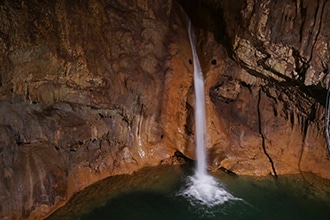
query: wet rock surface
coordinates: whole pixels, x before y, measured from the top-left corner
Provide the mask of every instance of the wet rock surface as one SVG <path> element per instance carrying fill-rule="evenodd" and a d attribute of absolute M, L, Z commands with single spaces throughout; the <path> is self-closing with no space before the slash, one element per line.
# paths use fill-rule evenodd
<path fill-rule="evenodd" d="M 192 57 L 186 29 L 186 19 L 177 1 L 166 0 L 152 1 L 98 0 L 70 1 L 60 0 L 52 2 L 15 0 L 0 2 L 0 207 L 0 219 L 42 218 L 63 204 L 75 193 L 95 182 L 109 176 L 131 173 L 143 167 L 164 164 L 179 164 L 194 158 L 194 106 Z M 256 1 L 240 0 L 233 4 L 229 1 L 183 1 L 178 1 L 191 18 L 195 29 L 197 47 L 205 79 L 207 114 L 207 128 L 209 168 L 215 170 L 220 168 L 237 174 L 250 175 L 278 175 L 290 173 L 311 172 L 330 180 L 329 162 L 325 145 L 323 117 L 328 76 L 329 54 L 328 14 L 330 9 L 329 1 Z"/>
<path fill-rule="evenodd" d="M 326 15 L 330 9 L 328 1 L 284 1 L 280 2 L 264 1 L 237 1 L 236 5 L 228 1 L 215 1 L 191 2 L 182 0 L 181 3 L 191 17 L 198 30 L 199 53 L 206 80 L 206 87 L 210 98 L 208 108 L 209 122 L 209 142 L 210 164 L 211 168 L 220 168 L 240 174 L 257 175 L 296 173 L 304 171 L 315 173 L 329 179 L 329 163 L 324 136 L 324 108 L 327 88 L 329 81 L 328 74 L 329 56 L 327 39 L 329 39 L 328 31 L 324 24 L 329 23 Z"/>

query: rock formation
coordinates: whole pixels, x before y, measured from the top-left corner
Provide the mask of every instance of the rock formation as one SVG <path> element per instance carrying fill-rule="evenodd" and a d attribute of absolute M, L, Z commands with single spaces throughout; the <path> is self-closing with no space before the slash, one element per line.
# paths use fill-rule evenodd
<path fill-rule="evenodd" d="M 214 168 L 222 167 L 238 174 L 273 175 L 289 173 L 312 172 L 326 178 L 330 177 L 328 157 L 324 137 L 324 125 L 323 121 L 326 92 L 329 82 L 328 67 L 329 63 L 328 24 L 327 14 L 330 10 L 329 1 L 238 1 L 236 5 L 228 1 L 204 1 L 193 4 L 189 1 L 182 0 L 182 4 L 186 9 L 199 29 L 199 48 L 209 90 L 209 126 L 210 142 L 209 146 L 210 158 L 210 165 Z"/>
<path fill-rule="evenodd" d="M 187 13 L 195 26 L 198 51 L 206 81 L 209 168 L 214 170 L 221 168 L 242 175 L 277 175 L 290 173 L 311 172 L 330 180 L 329 162 L 325 144 L 323 121 L 326 89 L 329 83 L 329 21 L 330 3 L 325 0 L 272 1 L 268 0 L 239 0 L 234 4 L 229 0 L 180 1 L 162 0 L 149 1 L 141 0 L 93 0 L 71 1 L 67 0 L 47 1 L 4 0 L 0 2 L 0 206 L 0 219 L 37 219 L 45 216 L 63 204 L 76 192 L 99 180 L 109 176 L 132 172 L 146 166 L 177 162 L 176 156 L 181 154 L 194 160 L 194 105 L 191 54 L 186 28 L 186 19 L 180 4 Z"/>

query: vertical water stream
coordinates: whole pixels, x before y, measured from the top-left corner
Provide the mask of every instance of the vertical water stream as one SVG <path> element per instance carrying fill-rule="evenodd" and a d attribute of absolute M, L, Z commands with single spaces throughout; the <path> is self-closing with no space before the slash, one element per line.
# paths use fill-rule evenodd
<path fill-rule="evenodd" d="M 189 39 L 191 47 L 193 59 L 194 75 L 194 79 L 195 101 L 195 133 L 196 155 L 197 161 L 196 170 L 196 174 L 201 176 L 206 175 L 207 171 L 206 144 L 206 137 L 205 133 L 206 129 L 206 117 L 205 108 L 204 85 L 204 80 L 197 53 L 196 48 L 194 41 L 194 35 L 192 31 L 191 22 L 189 22 L 188 27 L 188 31 Z"/>
<path fill-rule="evenodd" d="M 197 162 L 194 176 L 190 176 L 188 179 L 186 188 L 179 194 L 190 200 L 193 204 L 197 203 L 210 207 L 221 204 L 229 200 L 238 200 L 224 189 L 221 183 L 207 173 L 206 141 L 206 121 L 205 100 L 204 83 L 203 74 L 200 65 L 198 57 L 194 40 L 194 35 L 191 23 L 189 20 L 188 29 L 188 33 L 193 57 L 194 71 L 195 106 L 195 134 L 196 154 Z"/>

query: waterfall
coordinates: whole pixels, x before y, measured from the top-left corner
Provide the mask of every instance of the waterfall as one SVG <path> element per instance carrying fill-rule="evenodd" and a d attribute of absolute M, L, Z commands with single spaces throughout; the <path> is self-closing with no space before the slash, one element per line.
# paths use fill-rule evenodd
<path fill-rule="evenodd" d="M 329 106 L 330 102 L 329 104 L 330 94 L 330 82 L 328 85 L 326 100 L 325 112 L 324 123 L 324 128 L 326 140 L 327 147 L 328 157 L 330 156 L 330 144 L 329 127 L 329 120 L 330 114 L 329 110 L 330 110 Z"/>
<path fill-rule="evenodd" d="M 206 146 L 205 142 L 206 134 L 205 136 L 206 126 L 205 100 L 204 93 L 204 80 L 197 53 L 194 41 L 194 35 L 192 31 L 191 22 L 189 22 L 188 27 L 188 31 L 189 39 L 192 51 L 193 60 L 194 74 L 194 79 L 195 101 L 195 132 L 196 154 L 197 161 L 196 172 L 197 175 L 206 175 L 207 169 Z"/>
<path fill-rule="evenodd" d="M 206 119 L 205 102 L 204 83 L 203 74 L 200 65 L 194 41 L 194 36 L 191 23 L 189 20 L 188 29 L 188 34 L 192 52 L 194 68 L 194 78 L 195 100 L 195 137 L 197 165 L 195 169 L 195 175 L 188 178 L 187 185 L 179 194 L 187 198 L 192 204 L 198 203 L 210 207 L 224 203 L 230 200 L 242 200 L 235 197 L 225 190 L 221 183 L 207 173 L 206 141 Z"/>

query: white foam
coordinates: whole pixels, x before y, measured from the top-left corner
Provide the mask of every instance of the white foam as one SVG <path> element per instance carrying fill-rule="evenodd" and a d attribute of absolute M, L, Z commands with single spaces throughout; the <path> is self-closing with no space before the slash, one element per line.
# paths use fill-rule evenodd
<path fill-rule="evenodd" d="M 230 200 L 242 200 L 235 197 L 225 190 L 223 186 L 213 177 L 209 175 L 200 175 L 196 174 L 193 176 L 189 176 L 187 182 L 187 187 L 178 194 L 186 198 L 194 205 L 198 204 L 210 207 L 223 204 Z"/>

